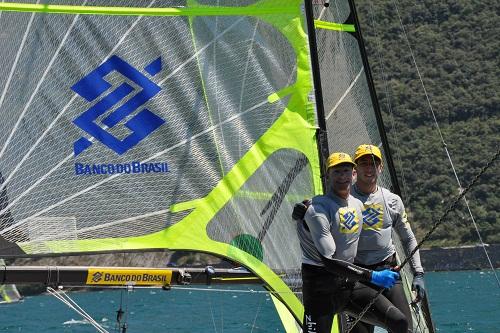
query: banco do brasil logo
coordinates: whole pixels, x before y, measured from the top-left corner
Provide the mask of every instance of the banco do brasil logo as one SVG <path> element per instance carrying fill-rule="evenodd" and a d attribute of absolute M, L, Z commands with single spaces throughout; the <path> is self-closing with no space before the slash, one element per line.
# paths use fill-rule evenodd
<path fill-rule="evenodd" d="M 71 89 L 93 105 L 75 119 L 73 123 L 89 135 L 120 155 L 132 148 L 166 122 L 157 115 L 144 107 L 123 124 L 131 132 L 123 139 L 118 138 L 108 131 L 130 116 L 138 109 L 157 94 L 162 89 L 144 74 L 116 55 L 115 54 L 72 86 Z M 104 77 L 115 71 L 119 73 L 134 84 L 137 88 L 126 82 L 122 83 L 112 91 L 108 92 L 112 86 Z M 74 155 L 77 156 L 92 145 L 92 140 L 82 137 L 74 142 Z M 152 77 L 159 73 L 162 69 L 161 56 L 144 67 L 144 71 Z M 97 119 L 118 105 L 120 105 L 102 119 L 102 125 L 96 123 Z"/>
<path fill-rule="evenodd" d="M 92 282 L 96 283 L 100 282 L 103 276 L 104 275 L 100 272 L 95 272 L 92 276 Z"/>

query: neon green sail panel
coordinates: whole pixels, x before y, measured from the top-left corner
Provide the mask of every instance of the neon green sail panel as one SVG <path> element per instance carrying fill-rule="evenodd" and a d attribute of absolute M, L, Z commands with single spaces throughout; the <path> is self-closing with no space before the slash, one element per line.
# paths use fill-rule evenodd
<path fill-rule="evenodd" d="M 316 117 L 306 22 L 302 0 L 275 0 L 121 1 L 111 1 L 80 1 L 0 3 L 0 256 L 34 255 L 118 251 L 138 249 L 182 249 L 209 252 L 240 262 L 264 279 L 297 318 L 302 318 L 300 301 L 293 291 L 300 286 L 300 248 L 290 213 L 294 202 L 321 192 L 318 151 L 315 137 Z"/>

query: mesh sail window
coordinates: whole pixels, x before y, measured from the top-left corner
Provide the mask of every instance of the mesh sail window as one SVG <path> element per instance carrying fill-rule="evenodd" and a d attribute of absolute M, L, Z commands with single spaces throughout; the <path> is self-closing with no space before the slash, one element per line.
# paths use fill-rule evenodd
<path fill-rule="evenodd" d="M 244 265 L 264 280 L 297 319 L 302 319 L 302 305 L 293 290 L 299 287 L 300 250 L 294 224 L 290 216 L 294 203 L 322 192 L 316 135 L 316 115 L 305 11 L 301 0 L 120 1 L 119 8 L 115 1 L 69 1 L 0 3 L 0 152 L 0 257 L 155 249 L 191 250 L 216 254 Z"/>

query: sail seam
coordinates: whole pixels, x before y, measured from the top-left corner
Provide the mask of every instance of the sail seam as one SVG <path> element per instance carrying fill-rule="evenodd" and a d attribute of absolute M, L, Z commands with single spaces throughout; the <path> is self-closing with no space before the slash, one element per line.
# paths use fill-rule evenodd
<path fill-rule="evenodd" d="M 343 24 L 331 22 L 323 21 L 316 19 L 314 22 L 315 28 L 329 30 L 338 31 L 355 32 L 356 30 L 354 25 L 352 24 Z"/>
<path fill-rule="evenodd" d="M 330 117 L 336 110 L 345 98 L 347 95 L 352 89 L 361 75 L 364 70 L 364 69 L 362 66 L 360 70 L 354 79 L 344 93 L 339 99 L 335 105 L 329 113 L 326 118 L 327 121 Z"/>
<path fill-rule="evenodd" d="M 10 85 L 11 80 L 13 76 L 14 72 L 17 68 L 17 65 L 20 57 L 24 48 L 32 23 L 34 19 L 34 12 L 31 16 L 20 44 L 19 48 L 17 52 L 9 74 L 0 99 L 0 109 L 3 104 L 5 97 Z M 1 156 L 4 150 L 5 144 L 3 148 L 2 146 L 2 151 L 0 152 L 0 156 Z M 2 13 L 1 11 L 0 14 Z"/>

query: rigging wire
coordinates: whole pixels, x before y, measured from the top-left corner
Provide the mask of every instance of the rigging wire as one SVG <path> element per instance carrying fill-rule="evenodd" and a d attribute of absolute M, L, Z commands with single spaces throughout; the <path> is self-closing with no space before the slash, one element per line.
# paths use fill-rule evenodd
<path fill-rule="evenodd" d="M 418 66 L 415 58 L 414 53 L 408 38 L 407 33 L 400 14 L 399 9 L 395 0 L 391 0 L 394 6 L 397 14 L 402 32 L 411 56 L 411 58 L 415 68 L 425 95 L 428 106 L 433 118 L 436 129 L 439 135 L 449 162 L 456 180 L 459 187 L 460 191 L 462 191 L 462 186 L 456 171 L 453 161 L 449 152 L 443 135 L 429 97 Z M 500 287 L 500 281 L 490 258 L 487 251 L 486 246 L 482 239 L 477 225 L 467 200 L 465 196 L 463 196 L 463 199 L 468 211 L 484 252 L 491 269 L 496 279 L 499 289 Z"/>
<path fill-rule="evenodd" d="M 382 73 L 383 90 L 385 94 L 385 99 L 386 107 L 389 113 L 390 124 L 392 136 L 398 148 L 400 145 L 400 140 L 396 126 L 392 103 L 391 100 L 391 95 L 389 90 L 388 77 L 384 63 L 382 60 L 382 55 L 380 51 L 383 47 L 376 27 L 374 14 L 375 10 L 372 2 L 370 2 L 370 7 L 369 16 L 372 27 L 371 31 L 375 34 L 377 45 L 375 49 L 380 67 L 381 75 Z M 402 185 L 402 198 L 404 201 L 405 206 L 410 206 L 411 198 L 409 194 L 407 181 L 403 165 L 403 161 L 399 150 L 396 150 L 396 156 L 399 167 L 401 177 L 400 177 Z M 421 311 L 419 302 L 410 302 L 410 310 L 413 312 L 414 316 L 417 320 L 414 326 L 415 331 L 423 332 L 425 329 L 425 325 L 422 320 L 424 315 Z M 407 280 L 407 286 L 411 283 Z"/>
<path fill-rule="evenodd" d="M 387 98 L 386 101 L 386 106 L 390 115 L 390 122 L 394 140 L 396 142 L 396 146 L 399 146 L 399 137 L 397 134 L 393 110 L 390 98 L 387 75 L 380 53 L 381 45 L 375 25 L 374 12 L 373 4 L 370 2 L 371 11 L 369 11 L 369 15 L 372 26 L 372 30 L 375 33 L 377 44 L 376 52 L 382 73 L 384 92 Z M 420 311 L 419 304 L 417 303 L 411 303 L 410 311 L 412 311 L 417 320 L 412 328 L 412 333 L 414 326 L 415 331 L 423 332 L 426 328 L 421 326 L 423 317 Z M 408 198 L 406 178 L 404 173 L 403 164 L 400 152 L 397 150 L 396 155 L 400 167 L 402 180 L 402 190 L 404 198 Z M 384 207 L 389 207 L 383 191 L 381 191 Z M 354 324 L 350 323 L 349 325 L 350 331 L 356 325 L 357 321 L 355 321 Z M 373 165 L 376 165 L 375 157 L 372 154 L 372 159 Z M 407 279 L 406 283 L 409 288 L 410 283 Z M 378 147 L 382 146 L 382 141 L 378 146 Z M 413 275 L 409 273 L 411 277 Z"/>
<path fill-rule="evenodd" d="M 455 209 L 459 202 L 465 195 L 475 184 L 479 179 L 484 172 L 496 161 L 500 154 L 500 150 L 499 148 L 493 156 L 474 178 L 461 193 L 457 196 L 453 202 L 433 225 L 423 238 L 404 260 L 400 263 L 399 270 L 400 270 L 410 261 L 413 256 L 419 249 L 423 244 L 432 234 L 438 226 L 442 224 L 449 213 Z M 361 311 L 352 325 L 350 329 L 348 329 L 346 333 L 350 333 L 351 329 L 356 325 L 371 307 L 375 302 L 378 296 L 386 289 L 380 289 L 366 307 Z"/>
<path fill-rule="evenodd" d="M 255 325 L 260 311 L 262 307 L 262 305 L 263 297 L 259 297 L 259 301 L 258 305 L 253 322 L 252 321 L 251 332 L 249 333 L 253 333 L 254 329 L 255 327 L 256 329 L 256 325 Z"/>
<path fill-rule="evenodd" d="M 394 114 L 391 101 L 391 96 L 388 87 L 388 76 L 385 69 L 384 63 L 382 60 L 381 51 L 382 47 L 378 33 L 375 27 L 375 23 L 374 14 L 375 10 L 372 2 L 368 2 L 370 3 L 370 11 L 369 15 L 372 26 L 372 31 L 374 31 L 377 43 L 376 53 L 378 58 L 378 62 L 381 68 L 382 77 L 383 81 L 383 85 L 384 93 L 386 97 L 386 106 L 390 116 L 391 129 L 396 146 L 400 146 L 400 142 L 394 119 Z M 408 200 L 410 198 L 408 194 L 407 187 L 406 177 L 404 172 L 403 163 L 400 151 L 396 150 L 396 155 L 400 168 L 402 184 L 403 197 Z"/>
<path fill-rule="evenodd" d="M 125 302 L 125 310 L 123 310 L 123 303 L 124 305 L 123 296 L 123 292 L 124 292 L 123 288 L 121 288 L 120 293 L 120 303 L 119 308 L 116 312 L 116 320 L 115 331 L 120 333 L 125 333 L 128 327 L 127 321 L 128 317 L 128 297 L 129 293 L 131 290 L 131 286 L 126 286 L 127 294 L 127 296 Z M 125 267 L 125 253 L 123 253 L 122 256 L 122 267 Z"/>
<path fill-rule="evenodd" d="M 282 291 L 260 290 L 248 289 L 250 290 L 242 289 L 226 289 L 208 288 L 190 287 L 186 287 L 171 285 L 168 289 L 175 290 L 201 291 L 212 292 L 220 292 L 243 293 L 270 294 L 276 295 L 289 294 L 300 295 L 303 293 L 299 291 Z M 78 285 L 66 285 L 66 287 L 71 288 L 81 288 L 90 289 L 94 288 L 99 289 L 122 289 L 127 287 L 121 286 L 94 286 L 88 285 L 84 286 Z M 163 287 L 157 286 L 134 286 L 134 289 L 163 289 Z"/>
<path fill-rule="evenodd" d="M 214 308 L 212 305 L 212 298 L 210 295 L 206 295 L 206 298 L 208 302 L 209 306 L 210 313 L 213 327 L 214 328 L 214 332 L 217 333 L 218 331 L 213 308 Z"/>
<path fill-rule="evenodd" d="M 62 287 L 59 287 L 59 290 L 56 290 L 51 287 L 47 287 L 47 292 L 51 295 L 58 299 L 79 314 L 85 319 L 92 325 L 101 333 L 110 333 L 105 329 L 95 320 L 82 308 L 67 294 L 62 290 Z"/>

